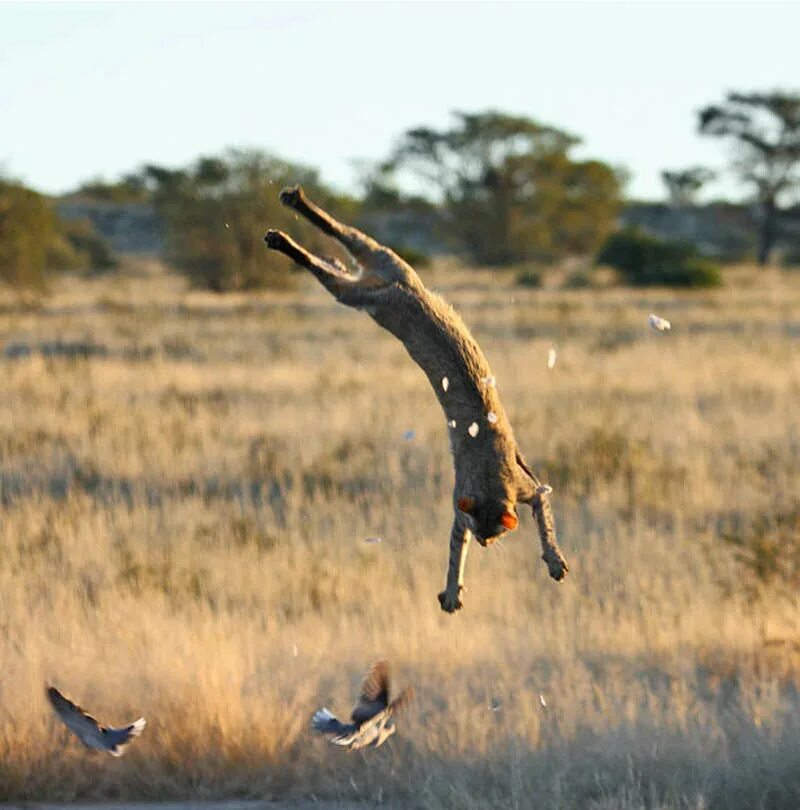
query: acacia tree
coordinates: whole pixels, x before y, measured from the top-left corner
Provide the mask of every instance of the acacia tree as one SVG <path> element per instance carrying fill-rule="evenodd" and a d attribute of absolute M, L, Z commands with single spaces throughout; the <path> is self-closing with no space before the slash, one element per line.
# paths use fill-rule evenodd
<path fill-rule="evenodd" d="M 724 104 L 707 106 L 699 112 L 699 130 L 701 134 L 731 139 L 737 146 L 733 167 L 743 181 L 752 187 L 760 209 L 757 258 L 760 265 L 766 264 L 777 237 L 781 208 L 792 201 L 800 188 L 800 94 L 774 91 L 767 93 L 729 93 Z"/>
<path fill-rule="evenodd" d="M 412 172 L 442 204 L 446 233 L 474 261 L 491 265 L 504 265 L 528 259 L 551 259 L 573 253 L 593 252 L 613 228 L 619 210 L 621 177 L 609 166 L 596 160 L 574 161 L 568 153 L 580 141 L 572 135 L 529 119 L 492 111 L 474 114 L 455 112 L 455 125 L 442 131 L 424 127 L 409 129 L 382 168 L 385 173 Z"/>
<path fill-rule="evenodd" d="M 712 170 L 702 167 L 697 166 L 679 170 L 665 170 L 660 173 L 666 187 L 670 202 L 674 207 L 683 207 L 692 205 L 699 190 L 708 182 L 714 179 L 716 175 Z"/>

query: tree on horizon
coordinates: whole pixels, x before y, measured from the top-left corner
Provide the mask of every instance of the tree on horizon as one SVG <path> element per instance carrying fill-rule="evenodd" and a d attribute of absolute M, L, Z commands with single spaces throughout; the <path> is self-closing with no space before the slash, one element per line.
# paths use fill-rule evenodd
<path fill-rule="evenodd" d="M 731 166 L 741 180 L 752 189 L 760 211 L 758 230 L 757 261 L 761 266 L 767 263 L 778 236 L 782 209 L 797 200 L 800 189 L 800 93 L 776 91 L 761 93 L 729 92 L 724 103 L 706 106 L 699 113 L 698 129 L 701 134 L 728 139 L 737 146 Z"/>
<path fill-rule="evenodd" d="M 622 176 L 607 164 L 597 160 L 576 161 L 569 153 L 581 140 L 566 132 L 529 118 L 490 111 L 475 113 L 455 112 L 453 126 L 440 130 L 422 126 L 407 130 L 388 160 L 380 168 L 387 179 L 406 172 L 420 182 L 427 196 L 441 205 L 444 231 L 457 248 L 472 261 L 496 267 L 528 260 L 553 260 L 570 254 L 593 253 L 615 226 L 621 203 Z"/>

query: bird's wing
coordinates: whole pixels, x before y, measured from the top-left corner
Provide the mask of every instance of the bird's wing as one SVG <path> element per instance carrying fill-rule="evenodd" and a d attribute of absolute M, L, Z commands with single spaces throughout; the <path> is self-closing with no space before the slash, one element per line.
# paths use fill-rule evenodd
<path fill-rule="evenodd" d="M 387 707 L 389 702 L 390 680 L 390 667 L 388 661 L 382 660 L 373 664 L 364 679 L 358 701 L 352 712 L 352 720 L 356 723 L 362 723 L 373 717 Z"/>
<path fill-rule="evenodd" d="M 415 695 L 412 687 L 406 687 L 400 694 L 399 696 L 392 701 L 389 707 L 393 714 L 398 712 L 404 710 L 413 699 Z"/>
<path fill-rule="evenodd" d="M 104 741 L 109 752 L 116 757 L 122 756 L 127 746 L 134 738 L 139 736 L 145 728 L 146 722 L 144 718 L 140 718 L 131 724 L 120 728 L 108 728 L 104 730 Z"/>
<path fill-rule="evenodd" d="M 314 713 L 312 717 L 312 728 L 322 733 L 328 733 L 338 735 L 343 735 L 352 733 L 356 727 L 352 724 L 345 724 L 338 720 L 328 709 L 323 707 Z"/>
<path fill-rule="evenodd" d="M 373 728 L 378 729 L 391 720 L 396 713 L 404 709 L 414 696 L 413 688 L 407 687 L 401 693 L 392 703 L 378 711 L 369 718 L 362 722 L 358 729 L 358 736 L 369 737 L 369 730 Z"/>
<path fill-rule="evenodd" d="M 56 713 L 68 728 L 80 738 L 88 746 L 91 742 L 98 743 L 102 741 L 103 729 L 96 720 L 78 705 L 68 699 L 54 687 L 47 686 L 47 696 Z"/>

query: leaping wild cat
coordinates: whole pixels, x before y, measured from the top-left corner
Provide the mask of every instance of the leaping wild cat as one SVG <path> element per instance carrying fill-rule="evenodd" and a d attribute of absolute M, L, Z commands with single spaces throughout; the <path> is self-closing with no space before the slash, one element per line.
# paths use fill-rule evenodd
<path fill-rule="evenodd" d="M 350 274 L 338 260 L 315 257 L 281 231 L 267 230 L 265 240 L 269 248 L 279 251 L 310 271 L 341 304 L 366 311 L 379 325 L 397 337 L 428 378 L 447 418 L 455 469 L 454 510 L 446 588 L 438 597 L 443 610 L 452 613 L 462 607 L 464 568 L 471 534 L 485 547 L 519 524 L 515 506 L 519 501 L 530 505 L 537 521 L 543 556 L 551 577 L 559 582 L 569 569 L 558 546 L 548 495 L 550 488 L 542 485 L 526 464 L 518 448 L 510 424 L 501 403 L 488 362 L 460 317 L 442 298 L 426 289 L 416 272 L 395 253 L 353 227 L 341 224 L 306 198 L 301 186 L 282 190 L 280 200 L 344 246 L 362 270 L 358 275 Z"/>

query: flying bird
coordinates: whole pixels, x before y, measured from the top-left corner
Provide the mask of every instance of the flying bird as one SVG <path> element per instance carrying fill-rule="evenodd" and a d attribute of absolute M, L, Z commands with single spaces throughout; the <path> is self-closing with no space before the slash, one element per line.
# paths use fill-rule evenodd
<path fill-rule="evenodd" d="M 140 735 L 147 724 L 144 718 L 140 718 L 131 724 L 120 728 L 103 727 L 90 715 L 78 705 L 72 702 L 54 687 L 47 686 L 47 696 L 56 713 L 64 723 L 80 740 L 88 748 L 107 752 L 116 757 L 121 756 L 132 739 Z"/>
<path fill-rule="evenodd" d="M 353 709 L 350 723 L 342 723 L 326 708 L 321 708 L 312 716 L 312 729 L 331 736 L 328 742 L 353 750 L 362 748 L 373 744 L 377 748 L 396 731 L 394 716 L 400 709 L 404 708 L 413 697 L 413 690 L 409 687 L 403 690 L 395 700 L 389 702 L 390 690 L 390 668 L 387 661 L 379 661 L 372 666 L 364 679 L 358 701 Z"/>
<path fill-rule="evenodd" d="M 657 331 L 669 331 L 671 328 L 671 322 L 653 313 L 648 316 L 648 321 L 651 328 Z"/>

